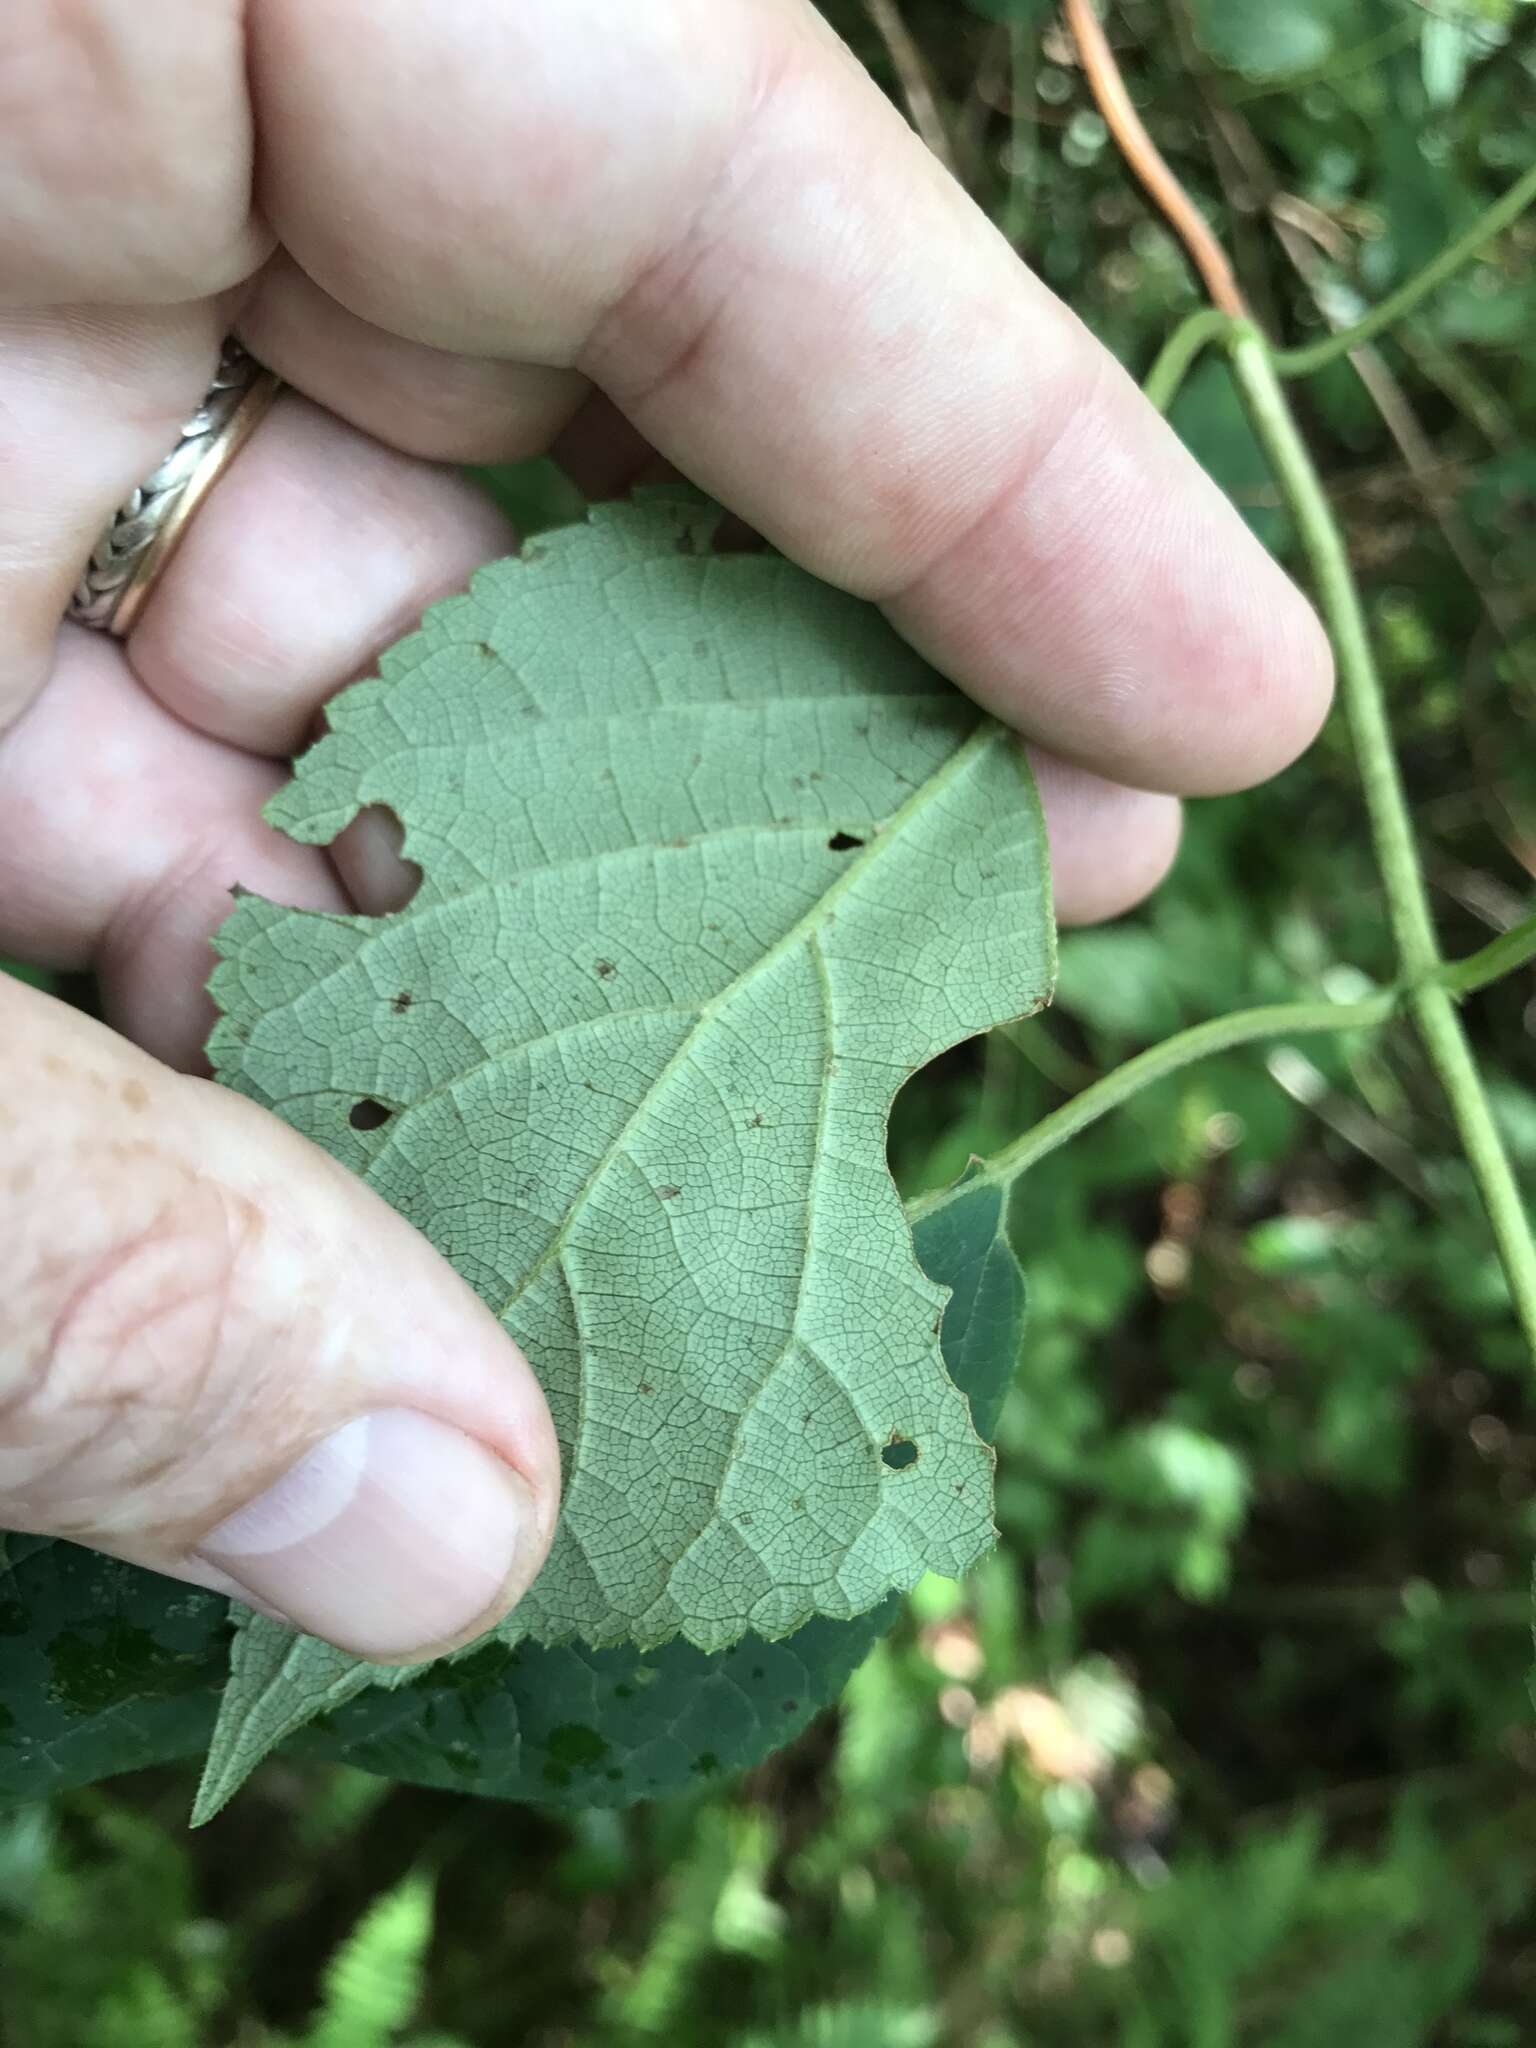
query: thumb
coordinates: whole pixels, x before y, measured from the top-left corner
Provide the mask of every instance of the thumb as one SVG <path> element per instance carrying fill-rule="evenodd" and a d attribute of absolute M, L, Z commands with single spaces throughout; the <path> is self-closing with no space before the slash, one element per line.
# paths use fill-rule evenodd
<path fill-rule="evenodd" d="M 235 1093 L 172 1073 L 83 1015 L 0 975 L 0 1527 L 66 1538 L 252 1603 L 344 1648 L 378 1661 L 412 1661 L 468 1641 L 498 1620 L 526 1590 L 547 1552 L 559 1498 L 558 1448 L 543 1396 L 525 1360 L 465 1283 L 401 1217 L 319 1150 Z"/>

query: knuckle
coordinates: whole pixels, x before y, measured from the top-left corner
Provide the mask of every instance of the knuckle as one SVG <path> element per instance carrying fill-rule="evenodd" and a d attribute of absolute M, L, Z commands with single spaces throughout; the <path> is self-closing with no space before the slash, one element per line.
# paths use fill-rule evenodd
<path fill-rule="evenodd" d="M 180 1199 L 168 1204 L 146 1228 L 94 1259 L 68 1293 L 46 1339 L 49 1398 L 65 1405 L 115 1405 L 156 1398 L 169 1381 L 191 1391 L 207 1376 L 226 1317 L 240 1239 L 252 1225 L 239 1217 L 228 1196 L 199 1181 Z"/>
<path fill-rule="evenodd" d="M 268 1375 L 263 1336 L 271 1333 L 255 1281 L 266 1223 L 256 1203 L 189 1171 L 173 1172 L 146 1224 L 99 1213 L 66 1222 L 72 1238 L 84 1221 L 88 1248 L 55 1252 L 35 1239 L 22 1282 L 22 1343 L 0 1371 L 0 1492 L 9 1516 L 61 1536 L 157 1534 L 176 1540 L 181 1522 L 195 1527 L 222 1479 L 209 1447 L 239 1435 Z"/>

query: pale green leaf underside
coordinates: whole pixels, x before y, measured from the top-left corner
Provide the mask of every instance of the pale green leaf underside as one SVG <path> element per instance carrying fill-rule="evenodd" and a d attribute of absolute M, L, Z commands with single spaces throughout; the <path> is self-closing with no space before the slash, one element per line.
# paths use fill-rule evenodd
<path fill-rule="evenodd" d="M 1019 748 L 905 648 L 877 613 L 773 557 L 709 554 L 713 513 L 691 498 L 661 496 L 605 512 L 481 573 L 331 708 L 332 734 L 306 755 L 268 815 L 298 840 L 327 843 L 366 805 L 395 810 L 424 880 L 406 910 L 382 919 L 300 913 L 244 898 L 221 934 L 212 1055 L 221 1078 L 270 1106 L 360 1172 L 453 1260 L 524 1348 L 547 1387 L 562 1444 L 567 1500 L 552 1557 L 509 1632 L 549 1641 L 727 1644 L 748 1630 L 777 1637 L 817 1614 L 852 1617 L 929 1569 L 961 1573 L 990 1541 L 990 1457 L 942 1366 L 936 1330 L 944 1293 L 922 1274 L 884 1157 L 886 1116 L 899 1083 L 950 1044 L 1044 1001 L 1053 959 L 1043 827 Z M 365 1098 L 392 1112 L 376 1131 L 353 1130 L 348 1115 Z M 905 1466 L 882 1458 L 894 1438 L 919 1447 Z"/>

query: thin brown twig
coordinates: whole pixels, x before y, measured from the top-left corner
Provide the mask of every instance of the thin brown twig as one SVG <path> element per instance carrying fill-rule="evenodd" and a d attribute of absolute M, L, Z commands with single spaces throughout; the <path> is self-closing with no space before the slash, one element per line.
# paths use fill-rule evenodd
<path fill-rule="evenodd" d="M 1233 318 L 1249 319 L 1249 309 L 1226 252 L 1155 145 L 1129 95 L 1116 60 L 1090 0 L 1065 0 L 1065 16 L 1096 102 L 1127 163 L 1174 228 L 1199 273 L 1212 304 Z"/>
<path fill-rule="evenodd" d="M 1253 132 L 1240 120 L 1233 122 L 1223 96 L 1227 75 L 1204 61 L 1191 10 L 1196 0 L 1164 0 L 1157 13 L 1171 24 L 1177 55 L 1183 74 L 1191 81 L 1205 114 L 1212 163 L 1226 206 L 1231 259 L 1249 300 L 1250 314 L 1268 332 L 1277 331 L 1277 310 L 1271 273 L 1265 258 L 1262 192 L 1266 189 L 1267 164 L 1255 165 L 1248 148 Z"/>
<path fill-rule="evenodd" d="M 899 10 L 897 0 L 864 0 L 866 13 L 884 45 L 896 75 L 909 116 L 923 141 L 951 174 L 959 176 L 954 151 L 943 120 L 924 58 Z"/>

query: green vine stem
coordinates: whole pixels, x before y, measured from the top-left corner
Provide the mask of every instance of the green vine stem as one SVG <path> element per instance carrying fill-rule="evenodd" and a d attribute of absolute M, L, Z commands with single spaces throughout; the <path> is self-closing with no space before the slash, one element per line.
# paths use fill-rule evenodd
<path fill-rule="evenodd" d="M 1536 1237 L 1457 1010 L 1458 999 L 1536 955 L 1536 917 L 1527 920 L 1460 964 L 1441 958 L 1366 621 L 1341 530 L 1284 394 L 1276 356 L 1253 323 L 1210 309 L 1192 316 L 1175 332 L 1153 368 L 1153 397 L 1167 400 L 1204 345 L 1222 339 L 1235 380 L 1299 533 L 1337 658 L 1341 699 L 1352 736 L 1401 970 L 1400 987 L 1356 1005 L 1288 1004 L 1250 1010 L 1194 1027 L 1136 1057 L 1053 1112 L 972 1175 L 1006 1188 L 1043 1157 L 1153 1082 L 1206 1055 L 1266 1036 L 1374 1027 L 1406 1007 L 1439 1078 L 1487 1210 L 1523 1334 L 1536 1358 Z M 1536 195 L 1535 171 L 1465 236 L 1358 327 L 1331 339 L 1340 354 L 1406 311 Z M 912 1204 L 913 1221 L 943 1205 L 951 1191 L 939 1191 Z M 1313 350 L 1303 367 L 1319 366 Z"/>
<path fill-rule="evenodd" d="M 1420 302 L 1444 284 L 1536 202 L 1536 166 L 1532 167 L 1478 217 L 1471 227 L 1352 326 L 1337 331 L 1313 343 L 1269 352 L 1274 370 L 1283 378 L 1307 377 L 1363 345 L 1409 314 Z M 1239 322 L 1217 308 L 1201 307 L 1187 315 L 1166 341 L 1143 385 L 1144 394 L 1166 415 L 1183 384 L 1206 347 L 1217 341 L 1231 342 Z"/>
<path fill-rule="evenodd" d="M 1184 1029 L 1086 1086 L 999 1153 L 979 1163 L 964 1181 L 931 1192 L 908 1204 L 908 1215 L 914 1223 L 984 1182 L 1007 1189 L 1040 1160 L 1156 1082 L 1204 1058 L 1259 1040 L 1375 1029 L 1402 1012 L 1409 999 L 1409 991 L 1397 986 L 1351 1004 L 1305 1001 L 1257 1006 Z M 1458 961 L 1437 963 L 1427 979 L 1455 1000 L 1472 994 L 1536 959 L 1536 918 L 1534 914 L 1474 953 Z M 1021 1027 L 1004 1027 L 1005 1035 L 1014 1036 Z M 1059 1071 L 1046 1074 L 1063 1086 Z"/>
<path fill-rule="evenodd" d="M 1354 744 L 1401 965 L 1410 982 L 1422 980 L 1440 964 L 1428 902 L 1366 623 L 1341 532 L 1322 484 L 1294 420 L 1263 337 L 1251 323 L 1235 323 L 1228 351 L 1233 374 L 1298 531 L 1314 577 L 1315 594 L 1335 649 L 1341 697 Z"/>
<path fill-rule="evenodd" d="M 1047 1115 L 1002 1151 L 979 1163 L 963 1181 L 920 1197 L 906 1206 L 913 1225 L 984 1182 L 1006 1189 L 1043 1158 L 1154 1083 L 1205 1057 L 1264 1038 L 1373 1028 L 1388 1020 L 1400 1004 L 1396 991 L 1387 990 L 1357 1003 L 1301 1002 L 1254 1007 L 1193 1026 L 1129 1060 Z"/>
<path fill-rule="evenodd" d="M 1298 530 L 1337 657 L 1341 700 L 1352 737 L 1392 925 L 1407 1006 L 1447 1096 L 1462 1143 L 1486 1206 L 1523 1333 L 1536 1359 L 1536 1238 L 1456 1007 L 1456 992 L 1447 985 L 1366 621 L 1341 530 L 1281 386 L 1273 355 L 1257 328 L 1248 322 L 1233 322 L 1227 347 L 1233 374 Z M 1521 943 L 1510 933 L 1511 954 Z"/>
<path fill-rule="evenodd" d="M 1441 984 L 1455 995 L 1464 996 L 1492 983 L 1536 957 L 1536 914 L 1523 920 L 1475 953 L 1458 962 L 1445 964 L 1437 977 Z"/>
<path fill-rule="evenodd" d="M 1284 378 L 1310 375 L 1372 339 L 1410 313 L 1420 301 L 1443 284 L 1536 201 L 1536 168 L 1534 164 L 1497 200 L 1492 203 L 1464 234 L 1447 244 L 1431 261 L 1376 305 L 1359 322 L 1308 345 L 1273 351 L 1273 366 Z"/>
<path fill-rule="evenodd" d="M 1341 529 L 1284 394 L 1281 377 L 1309 375 L 1370 340 L 1412 310 L 1536 200 L 1535 164 L 1462 235 L 1352 327 L 1305 347 L 1273 351 L 1248 314 L 1228 259 L 1152 140 L 1125 87 L 1119 64 L 1091 0 L 1064 0 L 1066 20 L 1097 105 L 1128 164 L 1181 238 L 1211 297 L 1211 309 L 1186 318 L 1161 351 L 1149 380 L 1154 401 L 1166 408 L 1205 345 L 1222 340 L 1240 394 L 1298 531 L 1334 648 L 1342 702 L 1361 778 L 1398 959 L 1397 986 L 1361 1006 L 1285 1005 L 1211 1021 L 1153 1049 L 1093 1085 L 973 1173 L 1005 1187 L 1030 1165 L 1150 1081 L 1211 1051 L 1279 1030 L 1333 1030 L 1382 1022 L 1400 1006 L 1408 1011 L 1445 1092 L 1465 1153 L 1487 1209 L 1520 1327 L 1536 1361 L 1536 1238 L 1457 1008 L 1459 996 L 1530 955 L 1528 924 L 1456 968 L 1446 966 L 1439 948 L 1364 611 Z M 916 1204 L 914 1216 L 940 1207 L 952 1190 Z"/>
<path fill-rule="evenodd" d="M 1187 315 L 1173 331 L 1159 353 L 1142 386 L 1143 393 L 1159 412 L 1166 415 L 1188 375 L 1207 346 L 1214 341 L 1227 338 L 1235 323 L 1230 315 L 1214 307 L 1202 307 Z"/>

